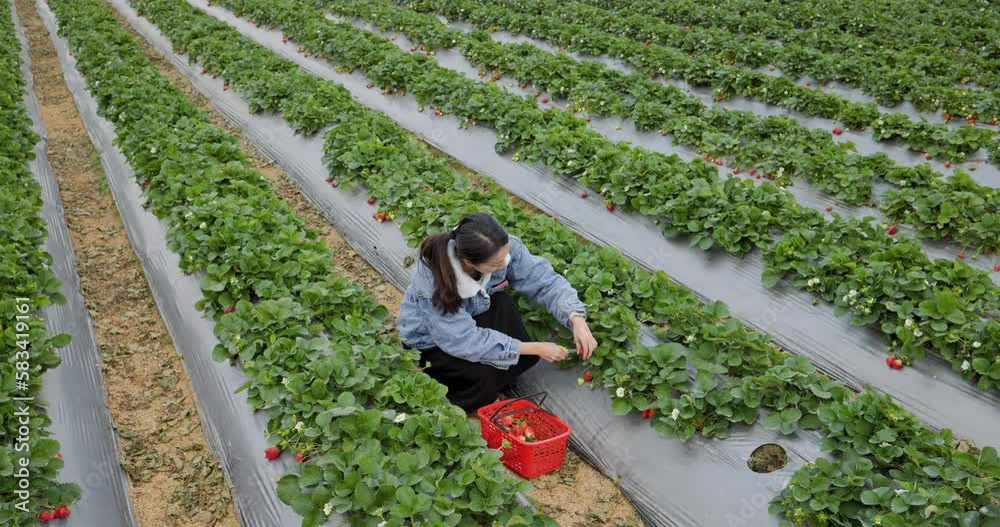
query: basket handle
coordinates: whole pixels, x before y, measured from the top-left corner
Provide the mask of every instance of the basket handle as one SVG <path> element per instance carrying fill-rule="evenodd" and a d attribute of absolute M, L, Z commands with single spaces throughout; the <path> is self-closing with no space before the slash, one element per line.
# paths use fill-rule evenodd
<path fill-rule="evenodd" d="M 518 412 L 517 410 L 498 416 L 498 414 L 513 403 L 522 400 L 528 400 L 534 402 L 530 399 L 540 396 L 540 400 L 535 404 L 540 408 L 547 396 L 547 391 L 543 391 L 509 400 L 494 410 L 490 417 L 490 421 L 499 426 L 497 422 L 498 418 L 508 415 L 512 415 Z"/>

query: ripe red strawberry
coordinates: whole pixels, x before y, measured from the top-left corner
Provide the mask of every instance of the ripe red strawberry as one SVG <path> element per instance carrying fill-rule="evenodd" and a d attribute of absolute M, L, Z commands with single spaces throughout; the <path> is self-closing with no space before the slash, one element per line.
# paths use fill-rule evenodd
<path fill-rule="evenodd" d="M 832 212 L 832 208 L 831 206 L 827 206 L 826 208 L 826 212 Z"/>
<path fill-rule="evenodd" d="M 511 438 L 521 442 L 525 442 L 525 438 L 524 435 L 520 434 L 514 434 Z"/>
<path fill-rule="evenodd" d="M 997 125 L 997 119 L 995 118 L 993 118 L 990 122 L 989 124 L 995 126 Z"/>
<path fill-rule="evenodd" d="M 646 409 L 642 411 L 642 418 L 646 419 L 650 419 L 654 415 L 655 411 L 655 409 Z"/>
<path fill-rule="evenodd" d="M 415 52 L 416 50 L 416 48 L 415 47 L 411 47 L 410 50 L 410 52 Z"/>
<path fill-rule="evenodd" d="M 580 196 L 582 197 L 580 198 L 586 199 L 588 197 L 588 193 L 586 192 L 582 192 Z"/>
<path fill-rule="evenodd" d="M 893 235 L 897 233 L 898 231 L 897 227 L 894 225 L 893 225 L 888 228 L 887 232 L 889 235 Z"/>
<path fill-rule="evenodd" d="M 758 173 L 755 177 L 755 179 L 760 180 L 761 178 L 761 177 Z"/>
<path fill-rule="evenodd" d="M 224 308 L 224 312 L 228 314 L 229 313 L 233 312 L 234 308 L 234 306 L 226 306 L 228 307 Z"/>
<path fill-rule="evenodd" d="M 61 452 L 57 452 L 56 457 L 57 458 L 62 459 L 62 455 Z"/>
<path fill-rule="evenodd" d="M 339 185 L 338 184 L 336 181 L 331 181 L 331 186 L 335 188 Z"/>
<path fill-rule="evenodd" d="M 723 161 L 721 159 L 717 159 L 716 158 L 715 163 L 717 166 L 721 166 L 723 165 Z"/>
<path fill-rule="evenodd" d="M 944 113 L 943 115 L 943 119 L 946 121 L 950 120 L 951 116 L 951 114 L 949 113 Z"/>
<path fill-rule="evenodd" d="M 867 129 L 863 126 L 858 129 L 862 132 L 863 132 Z"/>
<path fill-rule="evenodd" d="M 302 462 L 304 458 L 303 454 L 300 452 L 296 452 L 295 457 L 296 462 Z"/>
<path fill-rule="evenodd" d="M 375 203 L 375 199 L 374 197 L 370 197 L 367 199 L 367 203 L 370 204 L 370 205 Z"/>
<path fill-rule="evenodd" d="M 834 128 L 833 127 L 832 132 L 834 135 L 841 135 L 843 132 L 843 130 L 839 128 Z"/>
<path fill-rule="evenodd" d="M 960 259 L 965 259 L 965 254 L 964 252 L 960 252 L 957 254 L 957 258 Z"/>
<path fill-rule="evenodd" d="M 376 220 L 378 220 L 378 212 L 374 212 L 372 215 L 372 218 Z"/>
<path fill-rule="evenodd" d="M 202 76 L 203 75 L 206 74 L 207 70 L 203 68 L 201 71 Z"/>
<path fill-rule="evenodd" d="M 748 173 L 751 175 L 755 175 L 756 171 L 756 169 L 752 168 L 748 170 Z"/>
<path fill-rule="evenodd" d="M 500 424 L 506 428 L 510 428 L 513 424 L 513 420 L 512 416 L 507 415 L 500 419 Z"/>
<path fill-rule="evenodd" d="M 424 45 L 422 43 L 420 46 L 419 44 L 419 49 L 422 51 L 426 51 L 426 49 Z"/>
<path fill-rule="evenodd" d="M 587 117 L 586 120 L 586 122 L 591 122 L 591 118 L 589 117 Z"/>
<path fill-rule="evenodd" d="M 950 167 L 951 166 L 951 162 L 946 160 L 944 164 L 946 168 Z"/>
<path fill-rule="evenodd" d="M 996 264 L 995 266 L 994 264 L 993 271 L 996 272 L 1000 272 L 1000 264 Z"/>
<path fill-rule="evenodd" d="M 144 188 L 148 187 L 150 183 L 149 180 L 143 180 L 141 183 L 141 187 Z"/>
<path fill-rule="evenodd" d="M 891 355 L 887 357 L 885 361 L 887 366 L 892 367 L 893 363 L 895 359 L 895 356 Z"/>
<path fill-rule="evenodd" d="M 808 82 L 808 80 L 805 84 L 805 86 L 809 87 L 811 86 L 811 82 Z"/>
<path fill-rule="evenodd" d="M 926 160 L 930 160 L 932 159 L 932 155 L 928 153 L 929 154 L 925 154 L 925 156 L 924 156 Z"/>
<path fill-rule="evenodd" d="M 388 216 L 386 212 L 380 212 L 379 214 L 379 218 L 382 222 L 383 221 L 387 220 Z"/>
<path fill-rule="evenodd" d="M 740 169 L 738 168 L 734 168 L 732 172 L 734 175 L 738 175 L 740 173 Z"/>
<path fill-rule="evenodd" d="M 533 98 L 537 98 L 540 95 L 539 92 L 533 92 L 532 95 Z"/>
<path fill-rule="evenodd" d="M 543 97 L 541 100 L 542 103 L 548 103 L 549 101 L 550 100 L 546 97 Z"/>
<path fill-rule="evenodd" d="M 278 458 L 282 452 L 275 446 L 270 446 L 265 449 L 265 458 L 269 460 L 273 460 Z"/>
<path fill-rule="evenodd" d="M 53 513 L 53 517 L 58 519 L 59 518 L 66 518 L 70 516 L 71 512 L 69 508 L 64 505 L 60 505 Z"/>
<path fill-rule="evenodd" d="M 55 518 L 53 512 L 49 511 L 43 511 L 39 513 L 39 520 L 43 522 L 47 522 Z"/>
<path fill-rule="evenodd" d="M 901 369 L 903 366 L 902 361 L 898 358 L 894 358 L 893 362 L 892 363 L 892 368 L 895 369 Z"/>
<path fill-rule="evenodd" d="M 607 211 L 613 211 L 614 209 L 614 205 L 611 203 L 606 204 Z"/>
<path fill-rule="evenodd" d="M 590 371 L 585 371 L 583 375 L 583 379 L 588 382 L 592 381 L 593 380 L 593 376 Z"/>

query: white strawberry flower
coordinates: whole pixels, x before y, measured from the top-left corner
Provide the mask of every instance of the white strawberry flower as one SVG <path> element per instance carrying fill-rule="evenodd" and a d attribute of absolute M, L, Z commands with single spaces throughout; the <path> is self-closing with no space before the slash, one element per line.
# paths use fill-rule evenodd
<path fill-rule="evenodd" d="M 151 147 L 150 150 L 151 154 L 155 154 L 157 153 L 157 149 L 155 147 Z"/>
<path fill-rule="evenodd" d="M 908 318 L 907 320 L 906 318 L 904 325 L 906 328 L 910 328 L 914 325 L 914 321 L 912 318 Z"/>
<path fill-rule="evenodd" d="M 895 493 L 898 495 L 907 492 L 906 489 L 895 489 Z"/>
<path fill-rule="evenodd" d="M 290 382 L 291 381 L 287 378 L 283 377 L 281 382 L 285 387 L 289 386 Z"/>
<path fill-rule="evenodd" d="M 616 391 L 616 396 L 620 398 L 621 398 L 625 396 L 626 392 L 624 387 L 618 387 Z"/>
<path fill-rule="evenodd" d="M 961 365 L 962 372 L 963 371 L 967 371 L 971 368 L 971 364 L 968 360 L 964 360 Z"/>
<path fill-rule="evenodd" d="M 295 425 L 295 427 L 294 427 L 297 432 L 301 433 L 303 432 L 305 427 L 304 422 L 300 421 L 298 421 Z"/>
<path fill-rule="evenodd" d="M 670 418 L 671 416 L 671 419 L 676 421 L 680 415 L 680 411 L 678 408 L 674 408 L 671 413 Z"/>
<path fill-rule="evenodd" d="M 189 211 L 190 212 L 185 213 L 184 216 L 186 218 L 191 218 L 193 215 L 193 213 Z"/>
<path fill-rule="evenodd" d="M 199 226 L 199 229 L 206 229 L 207 227 L 207 223 L 205 222 L 201 222 Z"/>
<path fill-rule="evenodd" d="M 407 418 L 407 414 L 403 413 L 399 413 L 401 414 L 397 414 L 393 420 L 396 423 L 400 423 L 404 422 Z"/>
<path fill-rule="evenodd" d="M 975 341 L 971 344 L 973 348 L 977 348 L 981 347 L 981 343 L 979 341 Z"/>
<path fill-rule="evenodd" d="M 913 331 L 913 335 L 918 338 L 922 336 L 923 334 L 923 332 L 918 328 Z"/>
<path fill-rule="evenodd" d="M 237 342 L 241 341 L 241 336 L 238 334 L 234 336 L 234 341 L 238 341 Z"/>
<path fill-rule="evenodd" d="M 333 507 L 332 502 L 329 502 L 324 505 L 323 509 L 324 515 L 328 516 L 332 513 L 334 508 Z"/>
<path fill-rule="evenodd" d="M 695 338 L 695 335 L 691 334 L 693 335 L 689 335 L 685 340 L 686 343 L 690 343 L 694 342 Z"/>
<path fill-rule="evenodd" d="M 389 524 L 385 521 L 383 521 L 379 523 L 377 527 L 384 527 L 388 525 Z"/>

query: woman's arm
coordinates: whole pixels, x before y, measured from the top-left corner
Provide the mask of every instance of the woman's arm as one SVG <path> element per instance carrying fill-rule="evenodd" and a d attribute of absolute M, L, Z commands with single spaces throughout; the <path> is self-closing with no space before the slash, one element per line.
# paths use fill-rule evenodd
<path fill-rule="evenodd" d="M 542 305 L 561 323 L 571 328 L 573 323 L 570 319 L 571 312 L 586 315 L 586 305 L 578 299 L 578 294 L 565 277 L 557 273 L 547 259 L 531 254 L 518 238 L 510 236 L 510 251 L 511 259 L 507 273 L 507 278 L 511 287 Z"/>
<path fill-rule="evenodd" d="M 450 355 L 472 362 L 480 362 L 502 369 L 507 369 L 518 362 L 522 341 L 496 330 L 478 327 L 473 319 L 464 309 L 452 314 L 445 314 L 433 306 L 431 299 L 424 297 L 416 297 L 417 310 L 425 325 L 430 336 L 437 346 Z"/>
<path fill-rule="evenodd" d="M 549 261 L 542 257 L 531 254 L 519 239 L 511 235 L 510 242 L 511 262 L 508 267 L 507 279 L 512 287 L 545 307 L 554 317 L 573 331 L 575 347 L 584 359 L 589 359 L 597 345 L 585 320 L 586 305 L 578 299 L 578 294 L 565 277 L 556 272 Z"/>

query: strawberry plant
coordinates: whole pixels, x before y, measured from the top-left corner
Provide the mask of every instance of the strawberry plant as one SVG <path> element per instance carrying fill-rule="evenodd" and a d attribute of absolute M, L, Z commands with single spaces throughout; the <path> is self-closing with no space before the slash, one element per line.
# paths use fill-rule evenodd
<path fill-rule="evenodd" d="M 490 184 L 473 185 L 387 118 L 343 97 L 322 101 L 339 115 L 325 136 L 324 149 L 331 179 L 347 186 L 361 184 L 386 210 L 398 215 L 402 232 L 412 244 L 455 223 L 466 212 L 477 210 L 493 214 L 536 253 L 544 256 L 576 286 L 594 313 L 592 327 L 604 345 L 592 356 L 586 378 L 610 392 L 618 413 L 654 410 L 650 423 L 661 434 L 687 438 L 696 433 L 724 438 L 733 422 L 754 423 L 763 411 L 764 423 L 789 434 L 799 428 L 825 429 L 822 417 L 832 405 L 848 403 L 851 395 L 845 386 L 816 372 L 807 359 L 778 351 L 763 334 L 747 331 L 719 302 L 704 304 L 691 291 L 671 282 L 665 274 L 643 270 L 613 249 L 581 244 L 573 232 L 548 217 L 527 212 Z M 380 514 L 410 518 L 434 509 L 434 496 L 461 496 L 453 503 L 487 511 L 483 496 L 462 496 L 460 489 L 479 476 L 464 470 L 432 490 L 417 482 L 418 472 L 426 480 L 442 451 L 460 457 L 470 431 L 443 425 L 439 407 L 446 407 L 443 387 L 408 366 L 416 357 L 379 331 L 384 315 L 356 297 L 365 297 L 340 279 L 278 286 L 274 292 L 260 292 L 260 285 L 241 293 L 233 313 L 219 315 L 217 298 L 242 286 L 227 275 L 231 267 L 212 272 L 204 307 L 218 317 L 218 358 L 238 358 L 249 378 L 245 388 L 252 408 L 267 411 L 274 446 L 327 452 L 281 480 L 278 494 L 310 520 L 330 511 L 362 507 L 379 522 Z M 244 37 L 178 0 L 136 0 L 152 18 L 175 17 L 186 22 L 175 27 L 202 27 L 225 43 L 242 44 Z M 293 37 L 302 5 L 241 2 L 238 9 L 268 23 L 284 26 Z M 411 484 L 395 493 L 393 508 L 375 507 L 370 470 L 380 470 Z M 431 86 L 453 79 L 442 75 L 407 87 L 428 103 L 458 110 L 457 103 Z M 562 326 L 537 309 L 524 306 L 525 319 L 533 331 L 550 335 Z M 666 342 L 653 348 L 636 344 L 640 322 L 651 324 Z M 177 216 L 197 194 L 179 196 L 165 211 Z M 444 87 L 467 99 L 478 94 L 457 81 Z M 361 468 L 345 481 L 327 479 L 326 472 L 342 475 L 344 467 Z M 856 224 L 843 233 L 855 241 L 869 238 Z M 352 54 L 350 43 L 332 39 L 326 45 Z M 854 474 L 864 473 L 866 460 L 848 468 Z M 269 52 L 253 46 L 242 49 L 246 55 Z M 323 265 L 329 258 L 306 259 L 308 265 Z M 893 239 L 880 230 L 875 245 Z M 537 120 L 537 109 L 516 114 Z M 329 329 L 329 334 L 315 336 L 316 325 Z M 304 272 L 311 276 L 330 276 L 312 268 Z M 696 369 L 693 379 L 686 371 L 688 363 Z M 184 232 L 198 234 L 192 222 Z M 900 415 L 912 416 L 886 401 Z M 335 309 L 323 311 L 335 297 Z M 179 29 L 167 35 L 182 39 Z M 488 98 L 475 99 L 480 108 Z"/>
<path fill-rule="evenodd" d="M 395 336 L 384 332 L 387 311 L 357 286 L 344 280 L 332 267 L 330 251 L 272 190 L 265 177 L 251 169 L 234 138 L 213 127 L 206 116 L 159 73 L 102 1 L 59 1 L 50 3 L 87 84 L 118 133 L 119 145 L 135 172 L 136 182 L 151 181 L 143 190 L 153 212 L 170 226 L 170 241 L 188 271 L 207 272 L 198 307 L 217 320 L 217 358 L 238 360 L 248 374 L 244 389 L 253 408 L 266 412 L 270 447 L 264 455 L 274 459 L 283 451 L 326 452 L 298 465 L 278 483 L 277 495 L 303 517 L 303 525 L 321 525 L 332 512 L 348 513 L 361 525 L 425 525 L 490 523 L 523 526 L 555 525 L 551 519 L 516 504 L 515 494 L 526 486 L 512 479 L 460 410 L 448 404 L 442 387 L 417 369 L 416 353 L 401 348 Z M 164 11 L 151 3 L 141 9 L 150 17 L 162 16 Z"/>
<path fill-rule="evenodd" d="M 36 525 L 37 519 L 64 509 L 79 498 L 80 490 L 76 484 L 59 482 L 59 475 L 64 463 L 59 454 L 59 443 L 51 437 L 49 416 L 39 400 L 43 373 L 60 365 L 61 359 L 55 350 L 69 344 L 70 334 L 50 334 L 37 310 L 47 306 L 66 302 L 60 292 L 62 284 L 51 268 L 52 256 L 43 248 L 48 231 L 42 215 L 42 191 L 26 164 L 34 158 L 34 147 L 39 140 L 23 100 L 28 88 L 22 75 L 21 44 L 16 35 L 12 11 L 7 5 L 0 13 L 0 161 L 0 262 L 0 330 L 0 375 L 4 388 L 0 401 L 0 524 L 18 526 Z M 29 483 L 26 495 L 23 483 Z"/>
<path fill-rule="evenodd" d="M 872 179 L 878 177 L 903 186 L 905 194 L 918 197 L 929 183 L 922 169 L 898 166 L 885 155 L 855 156 L 850 145 L 839 145 L 813 131 L 808 130 L 789 117 L 756 117 L 751 112 L 723 111 L 702 105 L 698 100 L 669 85 L 663 85 L 638 74 L 627 75 L 595 62 L 579 62 L 563 54 L 548 53 L 530 44 L 503 44 L 495 42 L 487 33 L 479 31 L 459 39 L 461 52 L 474 64 L 503 71 L 571 100 L 575 109 L 633 119 L 639 129 L 659 129 L 674 136 L 675 142 L 692 145 L 704 151 L 733 156 L 738 164 L 764 164 L 769 171 L 783 172 L 782 182 L 789 183 L 792 177 L 803 177 L 821 189 L 856 205 L 872 201 Z M 944 146 L 930 146 L 925 143 L 910 144 L 914 150 L 928 148 L 928 154 L 965 144 L 970 152 L 992 143 L 993 131 L 978 129 L 918 133 L 903 114 L 880 117 L 875 122 L 875 139 L 913 138 L 945 134 L 965 134 L 970 140 L 941 139 Z M 368 17 L 377 23 L 393 17 L 415 22 L 388 24 L 383 29 L 402 27 L 411 38 L 422 39 L 421 30 L 437 22 L 442 30 L 448 28 L 433 17 L 395 8 L 386 0 L 356 0 L 328 5 L 342 15 Z M 991 230 L 992 222 L 973 211 L 942 218 L 943 230 L 918 230 L 919 235 L 939 239 L 948 237 L 995 251 L 999 246 Z M 489 25 L 499 16 L 493 8 L 459 0 L 425 5 L 423 11 L 433 9 Z M 946 192 L 957 201 L 970 194 L 984 204 L 988 214 L 996 214 L 996 190 L 969 182 L 963 191 L 950 185 L 937 185 L 939 195 Z M 536 35 L 536 25 L 526 20 L 510 22 L 515 30 Z M 918 220 L 913 210 L 894 208 L 891 213 L 901 221 Z M 844 130 L 834 127 L 833 134 L 840 135 Z M 922 128 L 933 126 L 922 122 Z"/>
<path fill-rule="evenodd" d="M 283 1 L 263 4 L 256 0 L 227 0 L 224 4 L 284 28 L 289 36 L 335 60 L 343 67 L 363 69 L 378 83 L 384 82 L 377 74 L 389 64 L 411 76 L 404 85 L 420 102 L 497 127 L 498 151 L 515 149 L 514 159 L 524 158 L 544 163 L 602 192 L 609 210 L 619 205 L 665 221 L 665 231 L 688 235 L 697 246 L 707 249 L 717 245 L 740 256 L 755 248 L 762 249 L 768 267 L 762 279 L 769 286 L 792 276 L 791 269 L 801 269 L 795 282 L 829 302 L 840 302 L 840 311 L 853 313 L 854 323 L 880 326 L 890 346 L 913 358 L 929 348 L 940 354 L 971 381 L 988 390 L 997 384 L 994 378 L 965 365 L 974 358 L 996 359 L 997 349 L 991 342 L 995 320 L 982 321 L 982 314 L 997 310 L 997 293 L 987 274 L 967 266 L 927 275 L 927 285 L 911 288 L 912 306 L 933 298 L 935 288 L 951 288 L 972 300 L 959 306 L 969 323 L 938 325 L 935 339 L 896 335 L 913 310 L 905 304 L 897 308 L 892 276 L 907 276 L 907 270 L 930 269 L 944 265 L 926 258 L 913 238 L 890 235 L 863 221 L 827 223 L 819 211 L 801 208 L 788 193 L 766 184 L 731 178 L 723 180 L 703 162 L 682 163 L 676 158 L 612 142 L 587 128 L 584 121 L 565 111 L 539 110 L 533 100 L 506 93 L 492 83 L 477 82 L 408 53 L 383 38 L 348 24 L 330 22 L 300 2 Z M 876 248 L 899 244 L 893 255 L 896 272 L 886 274 L 885 263 L 862 258 L 849 266 L 860 274 L 856 285 L 872 289 L 862 305 L 852 305 L 847 281 L 841 294 L 815 287 L 824 281 L 833 284 L 833 278 L 802 274 L 815 266 L 810 252 L 797 252 L 791 245 L 801 243 L 798 232 L 833 236 L 838 247 L 858 246 L 868 255 Z M 359 125 L 327 136 L 332 177 L 340 182 L 357 182 L 357 169 L 381 149 L 388 148 L 383 138 L 391 124 Z M 386 196 L 377 196 L 386 210 L 402 215 L 398 205 L 408 201 L 414 209 L 418 203 L 395 193 L 402 186 L 415 193 L 428 185 L 420 179 L 386 178 Z M 425 204 L 438 219 L 407 234 L 419 237 L 458 219 L 463 210 Z M 629 333 L 616 329 L 610 339 L 624 343 Z M 826 271 L 842 277 L 847 272 L 843 264 Z M 865 282 L 888 279 L 886 286 L 870 287 Z M 781 243 L 775 243 L 774 232 L 783 232 Z M 729 118 L 740 119 L 729 111 Z"/>

